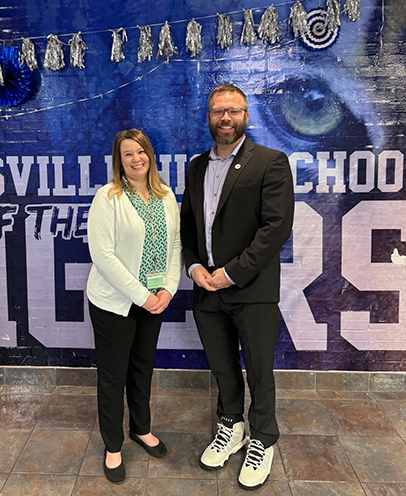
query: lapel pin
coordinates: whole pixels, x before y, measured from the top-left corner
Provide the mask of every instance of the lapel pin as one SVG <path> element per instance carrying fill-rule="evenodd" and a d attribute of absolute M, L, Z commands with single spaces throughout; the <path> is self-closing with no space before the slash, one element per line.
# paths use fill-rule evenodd
<path fill-rule="evenodd" d="M 236 164 L 235 167 L 236 171 L 237 170 L 241 168 L 241 165 L 240 164 Z"/>

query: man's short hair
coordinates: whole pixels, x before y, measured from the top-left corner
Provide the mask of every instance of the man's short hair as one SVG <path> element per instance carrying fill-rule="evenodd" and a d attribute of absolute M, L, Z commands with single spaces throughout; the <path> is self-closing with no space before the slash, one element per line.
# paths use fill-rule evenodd
<path fill-rule="evenodd" d="M 223 84 L 213 89 L 209 96 L 207 104 L 207 108 L 210 109 L 211 107 L 212 102 L 215 96 L 222 93 L 229 92 L 235 92 L 237 93 L 243 98 L 246 108 L 245 110 L 248 110 L 248 103 L 247 98 L 244 92 L 239 88 L 233 85 L 229 84 Z"/>

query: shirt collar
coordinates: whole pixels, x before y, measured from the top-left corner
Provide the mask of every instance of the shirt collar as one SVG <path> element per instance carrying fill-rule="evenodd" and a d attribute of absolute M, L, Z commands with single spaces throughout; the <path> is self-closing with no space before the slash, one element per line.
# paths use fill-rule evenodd
<path fill-rule="evenodd" d="M 242 140 L 238 143 L 238 144 L 233 150 L 229 156 L 223 159 L 217 155 L 217 143 L 214 143 L 210 151 L 209 156 L 209 160 L 224 160 L 229 158 L 232 157 L 234 158 L 237 154 L 245 140 L 246 137 L 244 133 Z"/>

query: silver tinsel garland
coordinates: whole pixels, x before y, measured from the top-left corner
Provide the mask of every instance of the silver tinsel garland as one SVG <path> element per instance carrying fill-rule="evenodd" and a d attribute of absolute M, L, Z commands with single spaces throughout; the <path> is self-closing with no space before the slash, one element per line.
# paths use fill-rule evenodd
<path fill-rule="evenodd" d="M 254 24 L 252 10 L 247 10 L 243 9 L 244 20 L 244 24 L 240 40 L 240 44 L 254 45 L 256 40 L 256 36 L 254 28 Z"/>
<path fill-rule="evenodd" d="M 20 60 L 20 66 L 25 61 L 27 65 L 31 71 L 38 68 L 38 65 L 35 53 L 35 49 L 34 45 L 30 39 L 26 38 L 22 38 L 22 44 Z"/>
<path fill-rule="evenodd" d="M 217 14 L 218 16 L 217 44 L 221 46 L 222 49 L 227 48 L 228 50 L 232 43 L 232 26 L 230 18 L 227 14 Z"/>
<path fill-rule="evenodd" d="M 59 40 L 58 36 L 51 34 L 47 36 L 48 41 L 45 54 L 44 63 L 44 68 L 50 70 L 56 71 L 61 69 L 65 66 L 63 53 L 62 46 L 64 43 Z"/>
<path fill-rule="evenodd" d="M 74 34 L 70 40 L 69 39 L 68 45 L 70 45 L 70 62 L 71 66 L 76 67 L 82 69 L 85 67 L 84 62 L 84 51 L 88 49 L 88 47 L 81 37 L 81 32 L 79 31 L 78 33 Z"/>
<path fill-rule="evenodd" d="M 346 2 L 344 5 L 343 12 L 348 15 L 348 19 L 351 21 L 358 21 L 360 18 L 360 0 L 346 0 Z"/>
<path fill-rule="evenodd" d="M 3 72 L 1 64 L 0 65 L 0 86 L 4 87 L 5 85 Z"/>
<path fill-rule="evenodd" d="M 144 26 L 137 26 L 140 31 L 139 43 L 137 53 L 137 59 L 139 63 L 144 62 L 147 58 L 149 62 L 152 58 L 153 52 L 153 48 L 154 42 L 153 44 L 152 38 L 151 29 L 149 25 Z"/>
<path fill-rule="evenodd" d="M 278 16 L 277 12 L 273 4 L 263 13 L 258 29 L 259 36 L 265 44 L 268 40 L 272 45 L 280 40 L 279 33 Z"/>
<path fill-rule="evenodd" d="M 165 63 L 168 64 L 169 62 L 169 58 L 174 55 L 178 55 L 178 50 L 174 43 L 170 29 L 172 29 L 166 20 L 162 27 L 159 35 L 158 48 L 157 58 L 166 57 Z"/>
<path fill-rule="evenodd" d="M 128 40 L 125 29 L 120 27 L 119 29 L 115 29 L 111 30 L 113 39 L 111 53 L 111 61 L 120 62 L 125 58 L 123 51 L 124 42 L 127 42 Z M 121 31 L 121 37 L 119 36 Z"/>
<path fill-rule="evenodd" d="M 327 29 L 331 30 L 335 30 L 337 27 L 341 26 L 340 17 L 340 6 L 338 1 L 336 0 L 327 0 L 326 3 L 327 10 L 326 15 L 326 25 Z"/>
<path fill-rule="evenodd" d="M 297 0 L 295 4 L 291 8 L 289 17 L 289 21 L 291 22 L 295 37 L 295 38 L 299 35 L 301 36 L 308 33 L 309 29 L 307 22 L 307 15 L 306 11 L 301 3 Z"/>
<path fill-rule="evenodd" d="M 201 37 L 201 32 L 202 26 L 198 23 L 197 23 L 194 18 L 187 24 L 186 37 L 186 50 L 191 53 L 191 57 L 195 57 L 196 55 L 200 54 L 203 48 L 203 45 Z"/>

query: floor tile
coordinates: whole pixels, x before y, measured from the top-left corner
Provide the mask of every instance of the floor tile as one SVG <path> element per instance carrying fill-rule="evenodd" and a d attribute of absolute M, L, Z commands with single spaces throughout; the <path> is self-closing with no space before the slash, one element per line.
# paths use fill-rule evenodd
<path fill-rule="evenodd" d="M 340 439 L 347 454 L 361 482 L 406 482 L 406 445 L 399 437 L 366 437 L 358 436 L 354 437 L 346 436 L 340 436 Z"/>
<path fill-rule="evenodd" d="M 50 398 L 50 395 L 34 394 L 2 394 L 0 397 L 0 426 L 3 428 L 33 428 L 37 421 L 41 412 Z"/>
<path fill-rule="evenodd" d="M 406 484 L 389 484 L 367 483 L 362 484 L 364 489 L 366 496 L 404 496 L 406 493 Z"/>
<path fill-rule="evenodd" d="M 317 393 L 318 397 L 322 399 L 357 399 L 374 400 L 371 394 L 363 391 L 348 391 L 342 390 L 344 391 L 336 390 L 338 391 L 330 390 L 318 390 Z"/>
<path fill-rule="evenodd" d="M 219 480 L 237 480 L 238 476 L 246 454 L 246 449 L 242 449 L 237 453 L 231 456 L 225 467 L 217 472 L 217 476 Z M 271 472 L 269 476 L 269 480 L 286 481 L 286 477 L 283 466 L 278 446 L 276 445 L 274 449 L 274 456 L 271 469 Z"/>
<path fill-rule="evenodd" d="M 276 400 L 283 399 L 318 399 L 318 395 L 316 389 L 301 389 L 303 390 L 297 389 L 276 389 Z"/>
<path fill-rule="evenodd" d="M 347 400 L 320 400 L 325 407 L 330 417 L 332 422 L 339 434 L 363 436 L 389 436 L 391 435 L 396 436 L 396 432 L 387 417 L 375 402 L 364 400 L 355 400 L 349 399 Z"/>
<path fill-rule="evenodd" d="M 125 465 L 126 471 L 128 477 L 146 477 L 149 463 L 149 455 L 137 444 L 128 438 L 126 438 L 122 448 L 122 454 Z M 92 475 L 103 476 L 104 443 L 98 431 L 94 431 L 89 442 L 80 471 L 80 475 Z"/>
<path fill-rule="evenodd" d="M 387 416 L 399 434 L 406 439 L 406 401 L 388 400 L 383 401 L 379 400 L 379 405 L 384 411 Z"/>
<path fill-rule="evenodd" d="M 176 397 L 158 397 L 155 412 L 153 424 L 155 431 L 166 432 L 211 432 L 211 411 L 210 398 L 182 397 L 174 396 Z"/>
<path fill-rule="evenodd" d="M 52 393 L 54 395 L 90 395 L 94 396 L 97 395 L 97 388 L 92 386 L 57 386 L 59 387 L 55 387 Z"/>
<path fill-rule="evenodd" d="M 5 473 L 11 471 L 27 440 L 31 434 L 31 430 L 21 429 L 0 429 L 0 463 L 1 471 Z"/>
<path fill-rule="evenodd" d="M 34 430 L 18 460 L 13 471 L 19 473 L 56 474 L 78 474 L 90 435 L 90 431 L 61 430 L 57 429 L 52 430 L 42 429 Z"/>
<path fill-rule="evenodd" d="M 11 385 L 40 385 L 55 386 L 55 378 L 56 374 L 54 369 L 51 367 L 7 367 L 5 370 L 5 376 L 4 383 Z"/>
<path fill-rule="evenodd" d="M 93 429 L 96 420 L 97 410 L 96 398 L 93 396 L 76 396 L 64 395 L 62 396 L 52 396 L 38 419 L 37 428 L 59 428 L 70 429 L 89 430 Z"/>
<path fill-rule="evenodd" d="M 200 455 L 212 439 L 211 435 L 207 433 L 192 434 L 188 433 L 160 433 L 159 436 L 165 443 L 168 449 L 168 456 L 164 459 L 156 459 L 151 457 L 149 463 L 148 477 L 161 478 L 192 478 L 208 480 L 209 479 L 216 479 L 216 473 L 203 470 L 199 464 Z"/>
<path fill-rule="evenodd" d="M 311 436 L 289 435 L 282 435 L 279 440 L 278 443 L 288 480 L 327 481 L 347 481 L 351 482 L 356 481 L 356 476 L 338 438 L 333 436 Z"/>
<path fill-rule="evenodd" d="M 284 434 L 326 435 L 335 435 L 336 431 L 323 405 L 318 401 L 295 399 L 279 399 L 276 404 L 276 415 L 280 432 Z"/>
<path fill-rule="evenodd" d="M 290 490 L 287 482 L 275 481 L 268 480 L 259 488 L 252 493 L 256 496 L 291 496 Z M 228 481 L 222 480 L 218 482 L 219 496 L 247 496 L 248 491 L 241 488 L 238 486 L 237 479 L 233 481 Z"/>
<path fill-rule="evenodd" d="M 2 390 L 1 393 L 6 394 L 51 394 L 55 390 L 55 386 L 51 385 L 44 384 L 34 385 L 16 384 L 18 385 L 6 385 L 2 386 Z"/>
<path fill-rule="evenodd" d="M 153 396 L 164 397 L 168 396 L 172 397 L 174 396 L 183 397 L 188 396 L 203 397 L 207 398 L 210 397 L 210 390 L 201 388 L 177 388 L 163 387 L 161 388 L 157 387 L 151 389 L 151 395 Z"/>
<path fill-rule="evenodd" d="M 72 368 L 56 367 L 56 384 L 59 386 L 67 385 L 70 386 L 97 386 L 97 368 Z"/>
<path fill-rule="evenodd" d="M 387 391 L 389 392 L 372 392 L 371 394 L 375 399 L 380 400 L 406 400 L 406 392 L 402 391 L 398 392 L 393 392 Z"/>
<path fill-rule="evenodd" d="M 292 494 L 292 496 L 365 496 L 362 486 L 358 483 L 335 481 L 337 482 L 316 482 L 294 481 L 289 483 Z"/>
<path fill-rule="evenodd" d="M 35 496 L 70 496 L 72 492 L 77 476 L 34 475 L 18 474 L 11 474 L 2 491 L 0 496 L 20 496 L 24 495 Z"/>
<path fill-rule="evenodd" d="M 213 480 L 183 479 L 160 479 L 148 479 L 145 496 L 179 496 L 183 495 L 198 496 L 218 496 L 217 481 Z"/>
<path fill-rule="evenodd" d="M 318 371 L 316 374 L 316 390 L 335 390 L 333 391 L 352 390 L 365 391 L 369 389 L 369 374 L 353 372 L 330 371 L 326 372 Z"/>
<path fill-rule="evenodd" d="M 104 477 L 79 476 L 71 496 L 144 496 L 146 481 L 144 478 L 131 478 L 127 477 L 123 483 L 119 485 L 113 484 Z"/>
<path fill-rule="evenodd" d="M 2 488 L 3 488 L 4 484 L 9 476 L 9 474 L 0 474 L 0 492 Z"/>

